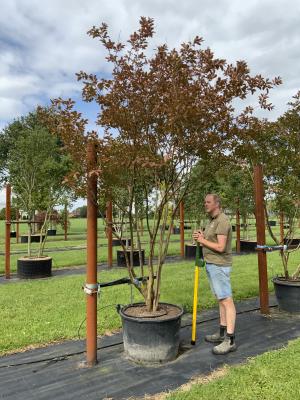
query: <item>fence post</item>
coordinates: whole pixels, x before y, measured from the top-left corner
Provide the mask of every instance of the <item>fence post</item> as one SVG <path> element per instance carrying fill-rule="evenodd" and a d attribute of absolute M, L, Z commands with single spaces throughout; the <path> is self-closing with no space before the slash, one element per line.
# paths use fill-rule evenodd
<path fill-rule="evenodd" d="M 184 239 L 184 203 L 182 200 L 180 203 L 180 251 L 181 257 L 184 257 L 185 253 L 185 251 L 184 244 L 185 246 Z"/>
<path fill-rule="evenodd" d="M 257 245 L 265 246 L 265 224 L 264 201 L 263 174 L 261 165 L 256 165 L 254 168 L 254 178 L 255 200 L 255 213 L 256 221 L 257 241 Z M 269 299 L 268 286 L 267 263 L 267 259 L 266 252 L 262 250 L 258 250 L 258 258 L 259 280 L 260 305 L 261 313 L 264 314 L 269 314 Z"/>
<path fill-rule="evenodd" d="M 108 249 L 108 267 L 110 267 L 111 268 L 113 264 L 112 237 L 112 202 L 110 199 L 107 203 L 106 214 L 107 229 Z"/>
<path fill-rule="evenodd" d="M 6 279 L 10 279 L 10 238 L 11 218 L 11 188 L 10 184 L 6 184 L 6 206 L 5 213 L 6 217 L 5 234 L 5 277 Z"/>
<path fill-rule="evenodd" d="M 280 244 L 284 244 L 284 215 L 283 211 L 280 211 Z"/>
<path fill-rule="evenodd" d="M 239 207 L 240 203 L 239 198 L 237 198 L 237 202 L 236 217 L 236 253 L 240 254 L 240 211 Z"/>
<path fill-rule="evenodd" d="M 86 288 L 91 290 L 91 293 L 86 295 L 87 304 L 86 315 L 87 325 L 86 354 L 86 361 L 88 366 L 94 366 L 97 362 L 97 287 L 98 289 L 97 282 L 97 178 L 96 174 L 90 174 L 96 167 L 96 150 L 94 142 L 89 141 L 87 147 L 88 178 L 87 179 L 87 263 Z"/>

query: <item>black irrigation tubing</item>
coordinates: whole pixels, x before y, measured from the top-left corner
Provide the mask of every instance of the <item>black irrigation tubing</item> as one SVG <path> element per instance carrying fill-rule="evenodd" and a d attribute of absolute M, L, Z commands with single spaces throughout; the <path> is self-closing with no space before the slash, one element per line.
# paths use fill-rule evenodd
<path fill-rule="evenodd" d="M 38 360 L 23 362 L 24 363 L 19 363 L 3 365 L 0 366 L 0 369 L 16 367 L 27 365 L 37 364 L 38 363 L 48 362 L 49 364 L 52 362 L 56 362 L 63 361 L 69 358 L 70 357 L 82 354 L 86 352 L 87 351 L 83 350 L 79 351 L 65 354 L 60 356 L 50 357 Z M 123 340 L 119 342 L 115 343 L 104 346 L 101 346 L 97 347 L 97 350 L 102 350 L 107 348 L 111 348 L 123 344 Z M 259 306 L 254 308 L 238 312 L 235 314 L 239 315 L 260 310 Z M 219 316 L 215 317 L 209 318 L 197 322 L 197 325 L 204 324 L 202 323 L 214 321 L 219 319 Z M 182 326 L 181 325 L 181 329 L 192 326 L 192 324 L 187 324 Z M 275 305 L 272 305 L 268 307 L 271 308 L 275 308 L 279 306 Z"/>

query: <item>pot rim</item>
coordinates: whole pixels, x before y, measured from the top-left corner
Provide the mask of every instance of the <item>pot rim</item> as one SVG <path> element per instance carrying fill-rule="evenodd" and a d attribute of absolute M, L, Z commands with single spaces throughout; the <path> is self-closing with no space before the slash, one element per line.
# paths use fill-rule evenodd
<path fill-rule="evenodd" d="M 291 286 L 295 287 L 299 286 L 300 288 L 300 279 L 296 280 L 289 280 L 284 277 L 278 276 L 276 276 L 272 278 L 272 282 L 279 285 L 286 286 Z"/>
<path fill-rule="evenodd" d="M 46 256 L 34 257 L 36 256 L 24 256 L 19 258 L 18 259 L 18 260 L 23 261 L 35 261 L 48 260 L 52 259 L 52 257 Z"/>
<path fill-rule="evenodd" d="M 119 313 L 122 318 L 126 320 L 138 322 L 143 323 L 143 322 L 148 323 L 162 323 L 172 321 L 182 317 L 184 312 L 183 308 L 179 305 L 170 303 L 160 302 L 159 303 L 159 304 L 164 305 L 169 305 L 175 307 L 177 307 L 179 311 L 180 311 L 178 315 L 167 318 L 162 320 L 160 319 L 156 319 L 155 317 L 151 318 L 147 318 L 135 317 L 129 316 L 124 313 L 125 310 L 131 307 L 133 307 L 141 305 L 145 305 L 145 303 L 143 302 L 138 302 L 140 303 L 135 303 L 126 305 L 121 307 Z"/>

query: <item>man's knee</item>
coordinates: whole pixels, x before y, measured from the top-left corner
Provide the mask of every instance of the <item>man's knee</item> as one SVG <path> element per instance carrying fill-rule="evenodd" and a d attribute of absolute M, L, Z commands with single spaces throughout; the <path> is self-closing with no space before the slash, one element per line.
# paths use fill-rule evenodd
<path fill-rule="evenodd" d="M 233 302 L 233 301 L 232 297 L 225 297 L 227 298 L 219 299 L 219 302 L 220 304 L 226 306 L 224 305 L 232 304 Z"/>

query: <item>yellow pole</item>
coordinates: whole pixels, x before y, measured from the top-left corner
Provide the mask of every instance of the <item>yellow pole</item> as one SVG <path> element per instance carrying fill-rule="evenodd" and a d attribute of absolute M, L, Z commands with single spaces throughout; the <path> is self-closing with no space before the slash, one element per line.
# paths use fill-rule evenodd
<path fill-rule="evenodd" d="M 191 344 L 194 345 L 195 345 L 196 341 L 196 332 L 197 312 L 198 295 L 199 277 L 199 267 L 197 266 L 195 266 L 194 281 L 194 293 L 193 306 L 192 325 L 192 337 Z"/>

